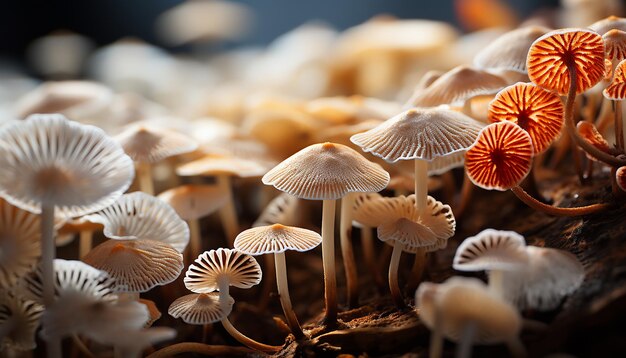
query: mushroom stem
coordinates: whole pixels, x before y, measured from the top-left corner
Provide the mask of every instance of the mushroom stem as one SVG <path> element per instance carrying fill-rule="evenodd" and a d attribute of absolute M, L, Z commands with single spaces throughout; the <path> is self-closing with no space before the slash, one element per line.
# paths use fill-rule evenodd
<path fill-rule="evenodd" d="M 474 190 L 474 186 L 472 182 L 465 171 L 459 199 L 457 209 L 453 211 L 455 216 L 457 220 L 461 217 L 466 210 L 472 198 L 472 195 Z"/>
<path fill-rule="evenodd" d="M 558 216 L 579 216 L 593 214 L 606 210 L 611 206 L 608 204 L 594 204 L 582 207 L 568 208 L 562 208 L 556 207 L 542 203 L 531 196 L 520 187 L 517 186 L 510 189 L 520 200 L 533 209 L 543 212 L 549 215 Z"/>
<path fill-rule="evenodd" d="M 333 325 L 336 323 L 337 315 L 336 281 L 335 264 L 334 233 L 335 207 L 335 200 L 323 200 L 322 223 L 322 253 L 324 276 L 325 300 L 326 309 L 325 320 L 328 325 Z"/>
<path fill-rule="evenodd" d="M 76 347 L 80 350 L 82 354 L 89 358 L 96 358 L 96 357 L 88 348 L 85 344 L 78 336 L 77 334 L 72 334 L 72 339 Z"/>
<path fill-rule="evenodd" d="M 439 358 L 442 356 L 443 346 L 443 330 L 442 313 L 436 305 L 434 312 L 434 326 L 431 331 L 429 351 L 429 358 Z"/>
<path fill-rule="evenodd" d="M 227 198 L 225 203 L 219 210 L 220 216 L 229 247 L 233 247 L 235 238 L 239 232 L 239 225 L 233 196 L 230 181 L 230 177 L 226 175 L 217 175 L 216 180 L 217 184 L 223 191 L 227 193 Z"/>
<path fill-rule="evenodd" d="M 54 205 L 46 205 L 42 204 L 41 211 L 41 240 L 42 254 L 41 259 L 42 281 L 43 286 L 42 291 L 44 305 L 48 309 L 54 302 L 54 283 L 56 283 L 54 269 L 54 259 L 56 256 L 56 249 L 54 237 L 54 215 L 55 209 Z M 52 337 L 47 343 L 46 348 L 48 358 L 58 358 L 62 357 L 62 353 L 61 342 L 59 338 Z"/>
<path fill-rule="evenodd" d="M 276 266 L 275 268 L 274 258 L 270 255 L 264 255 L 264 261 L 263 274 L 264 276 L 261 296 L 259 300 L 258 307 L 261 312 L 266 309 L 270 301 L 270 298 L 275 282 L 276 273 L 275 275 Z"/>
<path fill-rule="evenodd" d="M 472 347 L 475 336 L 477 326 L 475 322 L 471 321 L 466 323 L 464 327 L 460 338 L 461 338 L 457 348 L 456 354 L 456 358 L 470 358 L 471 356 Z"/>
<path fill-rule="evenodd" d="M 79 234 L 79 258 L 81 259 L 90 251 L 92 247 L 93 235 L 93 231 L 89 230 L 82 230 Z"/>
<path fill-rule="evenodd" d="M 272 346 L 261 343 L 248 337 L 236 329 L 226 317 L 221 322 L 226 331 L 235 339 L 239 342 L 248 347 L 255 350 L 268 353 L 274 353 L 280 351 L 282 348 L 282 346 Z"/>
<path fill-rule="evenodd" d="M 614 101 L 615 121 L 615 131 L 616 143 L 618 148 L 623 151 L 626 140 L 626 131 L 623 130 L 626 126 L 626 117 L 623 117 L 622 108 L 622 102 L 619 100 Z"/>
<path fill-rule="evenodd" d="M 364 260 L 369 269 L 373 279 L 377 286 L 382 289 L 385 286 L 383 278 L 378 269 L 378 265 L 376 261 L 374 251 L 375 251 L 373 235 L 372 234 L 372 227 L 363 226 L 361 229 L 361 243 L 363 251 Z"/>
<path fill-rule="evenodd" d="M 117 293 L 118 297 L 118 302 L 132 302 L 139 301 L 140 296 L 140 292 L 121 292 Z"/>
<path fill-rule="evenodd" d="M 358 306 L 358 277 L 352 242 L 352 208 L 355 198 L 355 194 L 349 193 L 341 199 L 340 228 L 340 240 L 344 269 L 346 277 L 347 295 L 348 306 L 351 308 Z"/>
<path fill-rule="evenodd" d="M 152 167 L 150 163 L 146 162 L 137 162 L 136 164 L 137 176 L 140 190 L 145 193 L 152 195 L 154 195 L 154 187 L 152 175 Z"/>
<path fill-rule="evenodd" d="M 194 258 L 198 256 L 201 252 L 202 246 L 202 242 L 201 231 L 198 219 L 186 220 L 189 227 L 190 233 L 190 244 L 189 248 L 190 252 L 190 257 Z"/>
<path fill-rule="evenodd" d="M 417 288 L 422 279 L 425 266 L 426 266 L 427 260 L 426 251 L 423 249 L 418 249 L 415 254 L 413 265 L 411 269 L 411 276 L 410 276 L 407 284 L 408 288 L 407 287 L 408 292 L 414 292 Z"/>
<path fill-rule="evenodd" d="M 428 162 L 420 159 L 415 159 L 415 186 L 416 206 L 418 213 L 425 209 L 427 203 L 428 187 Z"/>
<path fill-rule="evenodd" d="M 146 357 L 149 358 L 167 358 L 178 354 L 189 353 L 198 353 L 203 355 L 214 356 L 247 356 L 254 353 L 247 348 L 218 345 L 209 345 L 200 343 L 186 342 L 181 343 L 170 345 L 152 353 Z"/>
<path fill-rule="evenodd" d="M 303 332 L 293 309 L 289 293 L 286 261 L 284 252 L 274 254 L 275 267 L 277 288 L 282 308 L 290 328 L 295 337 L 299 339 L 304 336 Z"/>
<path fill-rule="evenodd" d="M 489 279 L 488 282 L 488 289 L 499 297 L 503 298 L 504 286 L 504 276 L 502 270 L 491 270 L 488 274 Z"/>
<path fill-rule="evenodd" d="M 203 325 L 202 326 L 202 343 L 206 343 L 210 334 L 213 332 L 213 324 L 205 324 Z"/>
<path fill-rule="evenodd" d="M 565 106 L 564 115 L 565 126 L 572 140 L 586 152 L 598 160 L 612 166 L 622 166 L 626 165 L 626 160 L 621 160 L 611 155 L 600 150 L 581 137 L 577 130 L 574 121 L 573 111 L 575 102 L 576 92 L 576 78 L 577 78 L 575 69 L 573 65 L 568 66 L 570 80 L 570 84 Z M 577 155 L 577 152 L 572 154 Z"/>
<path fill-rule="evenodd" d="M 403 308 L 406 306 L 404 302 L 400 288 L 398 282 L 398 270 L 401 256 L 403 249 L 401 244 L 397 240 L 394 244 L 388 273 L 388 278 L 390 289 L 391 294 L 395 304 L 399 308 Z"/>

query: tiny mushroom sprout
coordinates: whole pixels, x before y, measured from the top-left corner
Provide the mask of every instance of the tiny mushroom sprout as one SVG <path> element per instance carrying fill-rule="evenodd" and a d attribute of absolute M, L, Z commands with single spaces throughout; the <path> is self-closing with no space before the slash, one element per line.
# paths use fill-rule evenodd
<path fill-rule="evenodd" d="M 246 289 L 258 284 L 262 277 L 262 272 L 256 260 L 251 256 L 232 249 L 219 248 L 215 250 L 206 251 L 200 255 L 188 269 L 184 279 L 185 286 L 192 292 L 200 294 L 209 294 L 219 290 L 218 299 L 223 311 L 229 311 L 233 304 L 229 292 L 231 286 Z M 256 341 L 239 332 L 226 317 L 222 317 L 221 323 L 229 334 L 241 343 L 252 349 L 264 352 L 276 352 L 280 350 L 281 346 L 270 346 Z"/>
<path fill-rule="evenodd" d="M 53 260 L 56 255 L 54 236 L 54 221 L 55 215 L 66 217 L 80 216 L 103 208 L 111 204 L 129 187 L 134 175 L 132 162 L 119 145 L 98 128 L 73 122 L 60 115 L 32 115 L 24 121 L 14 122 L 2 127 L 0 133 L 0 195 L 10 203 L 28 211 L 41 214 L 42 267 L 44 277 L 44 301 L 47 306 L 53 304 Z M 58 341 L 52 340 L 48 345 L 48 356 L 59 357 L 62 350 Z"/>
<path fill-rule="evenodd" d="M 228 199 L 228 194 L 215 185 L 189 184 L 167 190 L 159 194 L 158 198 L 170 205 L 182 219 L 186 221 L 190 230 L 190 250 L 191 257 L 197 257 L 202 250 L 201 233 L 199 219 L 214 212 L 224 205 Z"/>
<path fill-rule="evenodd" d="M 489 272 L 489 287 L 497 296 L 504 297 L 503 288 L 503 271 L 519 270 L 528 263 L 528 256 L 525 249 L 526 245 L 524 237 L 512 231 L 501 231 L 490 229 L 486 229 L 475 236 L 465 239 L 457 249 L 453 263 L 453 269 L 461 271 L 481 271 L 485 270 Z"/>
<path fill-rule="evenodd" d="M 349 147 L 344 145 L 328 142 L 311 145 L 305 148 L 283 161 L 264 175 L 262 179 L 264 184 L 271 185 L 284 192 L 302 199 L 317 200 L 323 200 L 322 227 L 322 255 L 324 271 L 326 315 L 328 325 L 335 325 L 337 313 L 334 243 L 334 225 L 335 201 L 352 192 L 377 192 L 383 190 L 387 185 L 390 179 L 389 175 L 380 165 L 370 162 L 357 152 Z M 341 244 L 348 244 L 343 240 Z"/>
<path fill-rule="evenodd" d="M 285 256 L 285 251 L 290 250 L 301 252 L 312 250 L 322 242 L 321 236 L 317 233 L 313 231 L 299 228 L 286 226 L 279 224 L 275 224 L 270 226 L 264 226 L 252 228 L 242 232 L 237 237 L 234 245 L 237 250 L 247 254 L 254 255 L 273 254 L 275 262 L 277 286 L 280 299 L 287 322 L 293 333 L 297 338 L 301 338 L 304 334 L 293 309 L 288 289 L 287 268 Z"/>
<path fill-rule="evenodd" d="M 532 165 L 533 147 L 532 141 L 528 133 L 519 126 L 509 121 L 492 123 L 481 131 L 476 141 L 466 153 L 466 173 L 475 185 L 488 190 L 510 190 L 527 205 L 537 210 L 542 211 L 550 215 L 561 216 L 577 216 L 590 214 L 607 209 L 609 204 L 595 204 L 582 207 L 570 208 L 560 208 L 544 204 L 529 195 L 518 185 L 528 174 Z"/>
<path fill-rule="evenodd" d="M 154 186 L 151 172 L 152 170 L 152 164 L 156 163 L 166 158 L 181 154 L 192 152 L 197 148 L 197 144 L 190 138 L 173 130 L 151 126 L 147 124 L 136 124 L 130 126 L 114 138 L 121 144 L 126 153 L 133 159 L 137 166 L 137 175 L 139 182 L 140 189 L 150 195 L 154 195 Z"/>
<path fill-rule="evenodd" d="M 103 210 L 85 217 L 88 221 L 104 224 L 104 235 L 108 238 L 115 240 L 147 239 L 162 242 L 170 245 L 180 253 L 184 251 L 189 241 L 189 227 L 168 204 L 154 197 L 143 192 L 134 192 L 122 196 L 114 203 Z"/>
<path fill-rule="evenodd" d="M 43 306 L 33 301 L 1 289 L 2 296 L 0 299 L 0 351 L 8 355 L 14 354 L 18 356 L 17 352 L 32 350 L 36 348 L 35 333 L 39 325 L 40 319 L 44 310 Z"/>
<path fill-rule="evenodd" d="M 415 301 L 421 321 L 434 332 L 431 333 L 430 358 L 441 357 L 442 343 L 442 336 L 459 343 L 456 356 L 466 358 L 471 356 L 471 349 L 474 342 L 488 345 L 502 343 L 507 344 L 514 357 L 526 356 L 524 348 L 518 336 L 522 328 L 522 319 L 515 307 L 489 290 L 483 282 L 474 278 L 452 277 L 441 284 L 426 282 L 422 283 L 416 292 Z"/>
<path fill-rule="evenodd" d="M 428 196 L 426 209 L 418 210 L 415 205 L 415 195 L 390 198 L 382 198 L 368 201 L 363 203 L 359 216 L 359 221 L 369 226 L 377 227 L 378 239 L 392 246 L 393 250 L 388 275 L 390 290 L 395 303 L 399 307 L 404 307 L 405 305 L 398 282 L 398 268 L 402 251 L 416 254 L 423 263 L 426 253 L 447 247 L 447 241 L 455 232 L 456 222 L 449 206 L 443 204 Z"/>
<path fill-rule="evenodd" d="M 626 117 L 623 117 L 622 108 L 622 103 L 626 98 L 626 60 L 622 60 L 617 66 L 611 83 L 604 89 L 603 94 L 606 98 L 614 101 L 615 105 L 615 135 L 618 148 L 623 151 L 625 147 L 626 139 L 626 130 L 624 129 L 626 126 Z"/>

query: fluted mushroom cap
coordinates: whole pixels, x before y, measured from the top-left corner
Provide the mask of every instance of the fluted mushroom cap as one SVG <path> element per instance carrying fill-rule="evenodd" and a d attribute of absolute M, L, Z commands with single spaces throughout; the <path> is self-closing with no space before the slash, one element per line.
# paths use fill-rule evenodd
<path fill-rule="evenodd" d="M 573 62 L 576 74 L 576 93 L 581 93 L 597 84 L 604 76 L 604 43 L 601 36 L 592 30 L 582 29 L 563 29 L 550 32 L 537 39 L 530 48 L 527 60 L 528 75 L 532 82 L 543 88 L 564 95 L 568 93 L 570 82 L 569 72 L 567 64 Z"/>
<path fill-rule="evenodd" d="M 603 94 L 607 99 L 616 100 L 622 100 L 626 99 L 626 60 L 622 60 L 616 67 L 612 82 L 603 90 Z"/>
<path fill-rule="evenodd" d="M 626 192 L 626 166 L 622 166 L 616 170 L 616 181 L 618 185 L 622 191 Z"/>
<path fill-rule="evenodd" d="M 24 121 L 12 123 L 3 127 L 0 134 L 0 195 L 14 205 L 32 212 L 39 213 L 42 205 L 54 205 L 59 215 L 68 217 L 79 216 L 95 211 L 112 204 L 129 186 L 134 176 L 134 168 L 132 162 L 119 145 L 98 128 L 69 121 L 61 115 L 32 115 Z"/>
<path fill-rule="evenodd" d="M 182 219 L 187 220 L 195 220 L 213 213 L 225 204 L 228 198 L 228 194 L 215 185 L 189 184 L 167 190 L 159 194 L 158 198 L 171 206 Z"/>
<path fill-rule="evenodd" d="M 180 274 L 184 267 L 182 254 L 166 243 L 143 239 L 134 240 L 109 240 L 93 248 L 84 258 L 84 262 L 106 272 L 115 279 L 121 292 L 146 292 L 154 287 L 167 284 L 175 280 Z"/>
<path fill-rule="evenodd" d="M 410 109 L 391 118 L 370 130 L 350 137 L 352 142 L 361 147 L 363 151 L 372 153 L 388 162 L 395 162 L 399 160 L 406 160 L 419 159 L 430 161 L 461 151 L 466 151 L 472 144 L 484 125 L 458 112 L 439 108 L 428 109 L 420 108 Z"/>
<path fill-rule="evenodd" d="M 281 193 L 268 204 L 257 219 L 252 226 L 254 227 L 271 225 L 275 223 L 279 223 L 285 225 L 293 226 L 297 225 L 299 220 L 298 206 L 299 199 L 296 197 L 285 193 Z"/>
<path fill-rule="evenodd" d="M 284 192 L 302 199 L 321 200 L 339 199 L 350 192 L 377 192 L 383 190 L 387 185 L 390 178 L 388 173 L 379 165 L 371 162 L 354 150 L 344 145 L 333 143 L 318 143 L 305 148 L 283 161 L 264 175 L 262 179 L 264 184 L 271 185 Z"/>
<path fill-rule="evenodd" d="M 477 140 L 466 153 L 466 172 L 471 181 L 476 185 L 488 190 L 498 190 L 505 191 L 519 184 L 531 170 L 533 151 L 532 141 L 528 133 L 512 122 L 505 121 L 492 124 L 484 128 L 480 133 Z"/>
<path fill-rule="evenodd" d="M 141 192 L 134 192 L 122 196 L 114 203 L 100 212 L 86 216 L 85 219 L 94 222 L 104 224 L 104 235 L 109 238 L 117 240 L 146 239 L 162 242 L 172 246 L 179 252 L 183 252 L 189 241 L 190 235 L 188 226 L 168 204 L 148 194 Z"/>
<path fill-rule="evenodd" d="M 606 59 L 611 60 L 616 60 L 620 61 L 626 58 L 626 32 L 621 30 L 613 29 L 604 34 L 602 38 L 605 44 L 606 54 Z"/>
<path fill-rule="evenodd" d="M 474 65 L 482 69 L 492 69 L 514 71 L 522 73 L 527 73 L 526 65 L 527 55 L 533 42 L 538 38 L 551 30 L 547 28 L 539 26 L 531 26 L 513 30 L 503 34 L 492 42 L 489 45 L 478 52 L 474 59 Z"/>
<path fill-rule="evenodd" d="M 234 248 L 242 252 L 253 256 L 274 253 L 279 253 L 291 250 L 302 252 L 308 251 L 318 246 L 322 241 L 321 236 L 316 232 L 309 230 L 296 227 L 285 226 L 280 224 L 272 224 L 274 225 L 257 227 L 246 230 L 240 233 L 236 238 L 234 244 Z"/>
<path fill-rule="evenodd" d="M 34 301 L 23 298 L 13 294 L 8 294 L 4 292 L 3 296 L 0 300 L 0 327 L 4 327 L 6 323 L 13 326 L 8 332 L 3 331 L 4 335 L 0 339 L 0 351 L 6 352 L 10 350 L 24 351 L 28 350 L 32 350 L 36 348 L 35 333 L 39 325 L 39 322 L 44 309 L 42 305 Z"/>
<path fill-rule="evenodd" d="M 169 157 L 194 151 L 198 146 L 193 139 L 169 129 L 152 126 L 145 124 L 138 124 L 130 126 L 121 133 L 116 136 L 114 140 L 118 141 L 128 155 L 136 162 L 142 162 L 155 163 Z"/>
<path fill-rule="evenodd" d="M 240 158 L 236 156 L 215 154 L 209 154 L 199 159 L 189 162 L 177 167 L 176 171 L 177 175 L 184 176 L 203 176 L 226 175 L 240 177 L 244 178 L 249 177 L 256 177 L 261 176 L 267 172 L 267 167 L 261 163 L 251 160 Z"/>
<path fill-rule="evenodd" d="M 507 342 L 519 334 L 522 327 L 522 319 L 516 309 L 510 304 L 489 290 L 483 282 L 475 278 L 451 277 L 442 284 L 422 283 L 416 292 L 416 306 L 418 307 L 421 321 L 432 330 L 435 324 L 435 311 L 440 310 L 441 328 L 444 336 L 455 342 L 460 342 L 464 327 L 469 323 L 476 324 L 476 330 L 473 339 L 477 344 L 494 344 Z"/>
<path fill-rule="evenodd" d="M 463 271 L 502 270 L 512 270 L 519 269 L 528 263 L 528 256 L 525 249 L 526 245 L 524 237 L 513 231 L 503 231 L 491 229 L 486 229 L 475 236 L 469 237 L 463 241 L 457 249 L 453 262 L 453 269 Z"/>
<path fill-rule="evenodd" d="M 579 121 L 576 126 L 576 129 L 579 135 L 592 145 L 598 149 L 606 153 L 613 155 L 619 154 L 619 150 L 610 146 L 608 142 L 597 129 L 593 123 L 588 122 L 584 121 Z M 594 161 L 598 161 L 596 158 L 587 154 L 587 158 Z"/>
<path fill-rule="evenodd" d="M 531 83 L 524 83 L 520 82 L 506 88 L 499 92 L 489 105 L 488 116 L 491 122 L 511 121 L 524 129 L 531 137 L 535 156 L 545 151 L 549 146 L 560 134 L 563 123 L 563 117 L 564 107 L 559 96 L 553 92 L 549 92 Z"/>
<path fill-rule="evenodd" d="M 262 271 L 256 260 L 251 256 L 232 249 L 220 248 L 216 250 L 205 251 L 189 266 L 184 279 L 185 286 L 191 291 L 197 293 L 209 293 L 219 290 L 219 281 L 225 279 L 231 287 L 232 286 L 245 289 L 249 288 L 260 283 L 262 276 Z"/>
<path fill-rule="evenodd" d="M 613 29 L 617 29 L 622 31 L 626 31 L 626 18 L 622 18 L 614 16 L 610 16 L 606 18 L 601 20 L 600 20 L 589 26 L 590 29 L 602 35 Z"/>
<path fill-rule="evenodd" d="M 377 193 L 359 193 L 355 195 L 353 203 L 352 210 L 353 225 L 361 226 L 369 226 L 368 223 L 373 222 L 378 222 L 377 215 L 377 210 L 378 206 L 368 205 L 370 201 L 381 199 L 383 197 Z M 414 182 L 411 184 L 414 185 Z"/>
<path fill-rule="evenodd" d="M 169 306 L 168 313 L 175 318 L 181 318 L 185 323 L 197 325 L 205 325 L 221 321 L 230 314 L 234 301 L 231 296 L 226 304 L 220 302 L 219 297 L 219 293 L 213 292 L 211 293 L 196 293 L 183 296 L 178 298 Z"/>

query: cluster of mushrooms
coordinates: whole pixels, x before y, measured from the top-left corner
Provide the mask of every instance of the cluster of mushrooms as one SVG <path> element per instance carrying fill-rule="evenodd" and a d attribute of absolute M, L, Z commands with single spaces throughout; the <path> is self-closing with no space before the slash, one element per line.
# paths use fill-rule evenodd
<path fill-rule="evenodd" d="M 527 353 L 520 336 L 527 310 L 552 311 L 583 284 L 586 270 L 574 254 L 562 250 L 527 245 L 525 238 L 516 232 L 488 228 L 462 240 L 452 238 L 477 189 L 512 191 L 525 205 L 551 216 L 598 215 L 621 206 L 626 196 L 626 119 L 621 103 L 626 97 L 626 19 L 612 16 L 584 28 L 551 29 L 543 26 L 526 26 L 499 34 L 470 61 L 446 71 L 425 71 L 404 102 L 388 98 L 408 63 L 429 64 L 428 52 L 444 51 L 435 41 L 451 41 L 457 35 L 444 24 L 418 20 L 376 19 L 354 28 L 336 39 L 341 66 L 330 71 L 319 55 L 303 54 L 297 69 L 284 67 L 294 81 L 309 79 L 325 89 L 311 88 L 311 98 L 289 99 L 285 96 L 257 95 L 244 105 L 232 99 L 233 87 L 203 104 L 211 118 L 184 120 L 175 113 L 164 113 L 164 104 L 116 91 L 100 83 L 83 81 L 46 82 L 27 93 L 15 104 L 15 118 L 0 123 L 0 356 L 12 357 L 34 350 L 58 358 L 77 348 L 83 356 L 158 357 L 194 352 L 214 356 L 300 354 L 297 347 L 312 344 L 324 333 L 350 329 L 341 313 L 380 300 L 396 311 L 412 314 L 430 330 L 429 357 L 442 357 L 445 338 L 457 344 L 457 357 L 471 357 L 472 345 L 506 345 L 513 357 L 524 357 Z M 268 315 L 278 315 L 267 302 L 279 300 L 284 315 L 275 321 L 285 333 L 283 344 L 267 344 L 242 333 L 229 319 L 241 290 L 261 284 L 256 294 Z M 539 174 L 563 165 L 578 176 L 579 185 L 604 180 L 612 195 L 595 197 L 596 203 L 562 208 L 541 195 Z M 288 260 L 315 257 L 320 245 L 324 292 L 311 291 L 306 294 L 325 303 L 322 314 L 302 320 L 290 297 Z M 161 304 L 172 319 L 203 327 L 203 335 L 222 334 L 210 328 L 218 321 L 239 346 L 176 341 L 177 330 L 159 324 Z M 445 264 L 460 272 L 486 272 L 488 283 L 468 275 L 450 277 L 439 283 L 423 281 L 430 258 L 453 243 L 459 244 L 452 262 Z M 303 39 L 298 32 L 267 51 L 265 62 Z M 343 86 L 367 95 L 331 96 L 331 84 L 343 78 Z M 306 36 L 317 36 L 324 45 L 309 51 L 326 50 L 332 33 L 310 27 Z M 418 33 L 439 30 L 416 46 L 405 32 Z M 364 294 L 363 279 L 376 285 L 382 293 Z M 282 78 L 274 88 L 304 88 Z M 411 255 L 412 267 L 400 264 L 404 253 Z M 315 82 L 316 70 L 324 74 L 324 83 Z M 336 245 L 340 250 L 342 267 L 337 268 Z M 389 267 L 387 280 L 379 273 L 382 266 Z M 368 268 L 359 274 L 357 262 Z M 438 193 L 447 204 L 428 194 Z M 146 60 L 150 55 L 135 48 Z"/>

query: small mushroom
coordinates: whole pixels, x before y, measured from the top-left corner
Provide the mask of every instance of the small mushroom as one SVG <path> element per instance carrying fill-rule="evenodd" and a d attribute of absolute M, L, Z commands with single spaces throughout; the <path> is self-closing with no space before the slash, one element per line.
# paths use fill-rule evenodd
<path fill-rule="evenodd" d="M 235 302 L 231 297 L 226 304 L 220 302 L 220 294 L 217 292 L 209 293 L 194 293 L 183 296 L 177 299 L 169 306 L 168 313 L 175 318 L 181 318 L 185 323 L 197 325 L 206 325 L 221 321 L 229 315 Z"/>
<path fill-rule="evenodd" d="M 610 16 L 606 18 L 598 21 L 589 26 L 590 29 L 596 32 L 601 35 L 603 35 L 613 29 L 617 29 L 622 31 L 626 31 L 626 18 L 623 18 L 615 16 Z"/>
<path fill-rule="evenodd" d="M 615 117 L 615 134 L 617 145 L 617 147 L 623 151 L 625 147 L 626 139 L 626 132 L 624 129 L 626 125 L 626 117 L 622 117 L 622 103 L 626 98 L 626 60 L 622 60 L 617 66 L 611 83 L 604 89 L 603 94 L 605 98 L 612 100 L 615 105 L 614 109 Z"/>
<path fill-rule="evenodd" d="M 32 350 L 36 349 L 35 333 L 39 325 L 44 308 L 42 305 L 33 301 L 2 290 L 2 298 L 0 298 L 0 351 L 8 354 Z"/>

